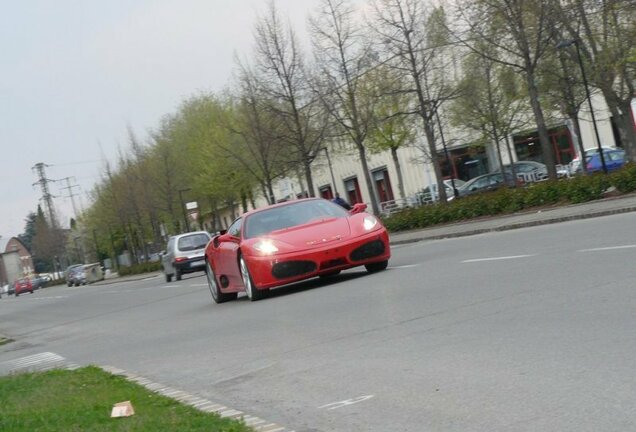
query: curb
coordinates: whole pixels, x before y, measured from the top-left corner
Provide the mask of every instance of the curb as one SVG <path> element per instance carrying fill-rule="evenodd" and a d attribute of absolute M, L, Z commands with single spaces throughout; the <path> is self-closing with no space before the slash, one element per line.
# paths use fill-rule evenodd
<path fill-rule="evenodd" d="M 109 279 L 102 280 L 91 284 L 93 286 L 111 285 L 113 284 L 126 282 L 133 281 L 139 281 L 143 280 L 150 279 L 160 276 L 161 273 L 154 272 L 152 273 L 146 273 L 128 277 L 116 277 Z"/>
<path fill-rule="evenodd" d="M 273 423 L 261 418 L 247 414 L 242 411 L 230 408 L 221 404 L 163 385 L 124 370 L 110 366 L 101 366 L 101 369 L 111 374 L 121 376 L 144 387 L 153 392 L 178 401 L 201 411 L 211 413 L 215 413 L 224 418 L 229 418 L 240 421 L 258 432 L 294 432 L 294 431 L 275 423 Z"/>
<path fill-rule="evenodd" d="M 463 237 L 491 232 L 498 232 L 511 230 L 521 228 L 545 225 L 575 220 L 580 220 L 612 215 L 632 212 L 636 212 L 636 207 L 628 207 L 618 209 L 597 211 L 591 213 L 556 217 L 533 221 L 512 223 L 500 226 L 485 228 L 476 228 L 454 233 L 424 235 L 417 237 L 402 240 L 390 241 L 390 245 L 400 245 L 414 243 L 421 241 Z"/>
<path fill-rule="evenodd" d="M 152 381 L 140 376 L 112 366 L 97 366 L 108 373 L 123 377 L 128 380 L 142 386 L 148 390 L 180 402 L 203 412 L 215 413 L 224 418 L 230 418 L 242 422 L 257 432 L 295 432 L 283 426 L 229 407 Z M 31 372 L 38 372 L 56 369 L 62 369 L 73 370 L 81 367 L 69 361 L 60 355 L 50 352 L 44 352 L 12 360 L 0 362 L 0 376 Z"/>

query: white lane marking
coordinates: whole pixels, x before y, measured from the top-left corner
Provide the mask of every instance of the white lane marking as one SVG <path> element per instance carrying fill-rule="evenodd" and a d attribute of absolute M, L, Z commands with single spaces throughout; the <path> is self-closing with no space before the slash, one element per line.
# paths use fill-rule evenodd
<path fill-rule="evenodd" d="M 614 250 L 627 249 L 636 248 L 636 245 L 624 245 L 620 246 L 606 247 L 597 248 L 583 249 L 577 251 L 579 252 L 588 252 L 605 251 Z"/>
<path fill-rule="evenodd" d="M 494 257 L 486 258 L 472 259 L 461 261 L 461 263 L 468 263 L 481 262 L 488 261 L 507 260 L 524 258 L 536 256 L 536 254 L 531 254 L 529 255 L 520 255 L 512 256 Z"/>
<path fill-rule="evenodd" d="M 397 269 L 412 268 L 417 267 L 420 265 L 418 264 L 411 264 L 409 265 L 391 266 L 390 265 L 389 269 Z"/>
<path fill-rule="evenodd" d="M 340 408 L 358 403 L 368 400 L 374 397 L 374 395 L 365 395 L 354 398 L 345 400 L 331 403 L 320 406 L 318 409 L 322 409 L 326 408 L 327 410 L 331 410 Z"/>
<path fill-rule="evenodd" d="M 207 282 L 206 284 L 191 284 L 190 287 L 206 287 L 208 286 Z"/>
<path fill-rule="evenodd" d="M 68 296 L 49 296 L 47 297 L 24 297 L 23 296 L 24 300 L 42 300 L 55 299 L 59 299 L 68 298 Z"/>

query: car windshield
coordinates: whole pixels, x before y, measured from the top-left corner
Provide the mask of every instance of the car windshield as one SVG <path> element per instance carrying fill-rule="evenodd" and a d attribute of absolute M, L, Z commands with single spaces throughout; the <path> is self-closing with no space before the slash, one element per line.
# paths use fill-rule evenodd
<path fill-rule="evenodd" d="M 244 235 L 246 239 L 252 238 L 267 234 L 271 232 L 304 224 L 317 219 L 346 217 L 349 213 L 343 208 L 333 203 L 326 200 L 307 200 L 269 209 L 252 214 L 246 219 Z"/>
<path fill-rule="evenodd" d="M 178 246 L 177 246 L 180 251 L 188 251 L 200 249 L 205 247 L 209 241 L 209 237 L 202 233 L 194 234 L 181 237 L 178 241 Z"/>

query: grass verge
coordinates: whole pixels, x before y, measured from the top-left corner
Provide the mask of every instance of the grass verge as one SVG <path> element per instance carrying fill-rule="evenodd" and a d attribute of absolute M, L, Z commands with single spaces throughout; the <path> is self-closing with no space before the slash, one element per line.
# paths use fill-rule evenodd
<path fill-rule="evenodd" d="M 5 431 L 180 431 L 209 431 L 244 432 L 253 430 L 239 422 L 221 418 L 215 414 L 202 412 L 171 399 L 152 392 L 137 384 L 130 382 L 124 378 L 110 374 L 96 367 L 85 367 L 74 371 L 64 370 L 57 370 L 0 377 L 0 405 L 2 413 L 0 417 L 0 430 Z M 134 416 L 122 418 L 110 418 L 111 408 L 116 402 L 131 401 L 135 411 Z"/>

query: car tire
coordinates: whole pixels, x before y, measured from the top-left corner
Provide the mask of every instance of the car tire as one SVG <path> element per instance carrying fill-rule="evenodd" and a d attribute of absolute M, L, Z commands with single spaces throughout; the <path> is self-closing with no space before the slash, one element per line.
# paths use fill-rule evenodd
<path fill-rule="evenodd" d="M 386 269 L 388 265 L 388 260 L 383 261 L 364 265 L 366 269 L 369 273 L 373 273 L 381 271 Z"/>
<path fill-rule="evenodd" d="M 15 295 L 16 298 L 17 296 L 18 298 L 19 294 L 16 290 Z"/>
<path fill-rule="evenodd" d="M 165 279 L 167 283 L 170 283 L 172 280 L 172 275 L 167 273 L 165 275 Z"/>
<path fill-rule="evenodd" d="M 259 290 L 255 287 L 245 260 L 242 256 L 239 256 L 239 266 L 242 278 L 246 293 L 250 301 L 257 301 L 266 298 L 269 294 L 269 289 L 263 290 Z"/>
<path fill-rule="evenodd" d="M 175 269 L 175 278 L 177 281 L 181 281 L 182 279 L 182 275 L 180 271 L 181 270 Z"/>
<path fill-rule="evenodd" d="M 222 303 L 233 300 L 237 299 L 237 293 L 223 293 L 221 292 L 213 270 L 208 261 L 206 261 L 206 276 L 209 288 L 213 299 L 217 304 Z"/>

